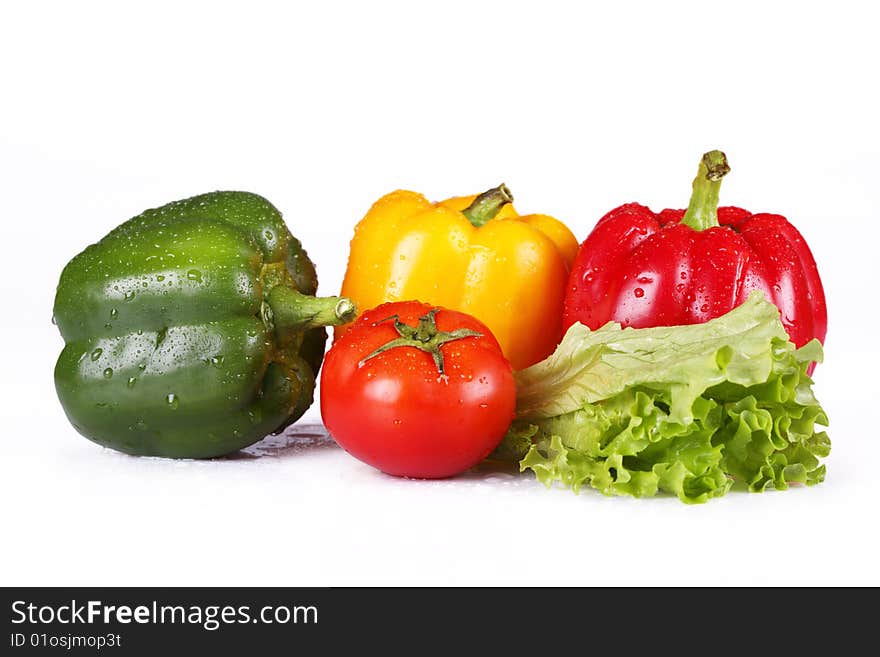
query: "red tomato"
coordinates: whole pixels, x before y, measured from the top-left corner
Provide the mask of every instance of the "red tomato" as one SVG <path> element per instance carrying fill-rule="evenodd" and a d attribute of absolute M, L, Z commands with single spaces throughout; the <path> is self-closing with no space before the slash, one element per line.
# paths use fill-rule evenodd
<path fill-rule="evenodd" d="M 470 315 L 413 301 L 386 303 L 364 313 L 326 354 L 321 375 L 321 410 L 325 426 L 338 444 L 355 457 L 391 475 L 421 478 L 444 478 L 460 473 L 481 461 L 500 443 L 515 414 L 515 386 L 512 370 L 493 335 L 483 323 Z"/>

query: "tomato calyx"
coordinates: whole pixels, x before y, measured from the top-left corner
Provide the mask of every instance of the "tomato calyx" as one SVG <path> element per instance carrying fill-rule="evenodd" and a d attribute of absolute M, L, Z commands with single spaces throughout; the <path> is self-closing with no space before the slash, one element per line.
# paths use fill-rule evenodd
<path fill-rule="evenodd" d="M 362 366 L 369 360 L 389 350 L 400 347 L 413 347 L 431 355 L 441 377 L 445 376 L 444 359 L 440 347 L 446 343 L 470 337 L 482 337 L 482 333 L 469 329 L 458 329 L 446 332 L 439 330 L 436 324 L 435 314 L 441 309 L 433 308 L 420 318 L 417 326 L 413 326 L 403 323 L 397 314 L 388 317 L 373 324 L 375 326 L 393 320 L 393 325 L 399 336 L 379 347 L 361 360 L 358 365 Z"/>

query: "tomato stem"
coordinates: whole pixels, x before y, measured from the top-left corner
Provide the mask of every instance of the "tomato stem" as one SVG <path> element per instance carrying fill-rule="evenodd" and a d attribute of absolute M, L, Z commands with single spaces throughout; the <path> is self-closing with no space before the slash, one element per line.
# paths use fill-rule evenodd
<path fill-rule="evenodd" d="M 504 183 L 483 193 L 476 197 L 472 203 L 465 209 L 462 212 L 472 225 L 479 228 L 496 216 L 502 207 L 513 201 L 513 197 L 509 189 Z"/>
<path fill-rule="evenodd" d="M 693 190 L 687 210 L 681 222 L 697 231 L 718 226 L 717 211 L 721 180 L 730 170 L 725 154 L 719 150 L 714 150 L 704 154 L 701 160 L 696 177 L 693 182 Z"/>
<path fill-rule="evenodd" d="M 436 325 L 435 315 L 440 309 L 434 308 L 419 318 L 418 326 L 411 326 L 402 322 L 398 315 L 393 315 L 374 324 L 374 326 L 394 319 L 394 327 L 399 336 L 379 347 L 360 361 L 358 366 L 363 366 L 367 361 L 389 350 L 400 347 L 412 347 L 430 354 L 441 376 L 445 376 L 444 359 L 440 347 L 449 342 L 470 337 L 482 337 L 481 333 L 468 329 L 459 329 L 449 332 L 439 331 Z"/>

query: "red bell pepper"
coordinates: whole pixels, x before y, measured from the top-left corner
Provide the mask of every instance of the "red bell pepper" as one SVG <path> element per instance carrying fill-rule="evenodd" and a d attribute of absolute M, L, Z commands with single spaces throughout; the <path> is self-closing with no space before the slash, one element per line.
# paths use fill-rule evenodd
<path fill-rule="evenodd" d="M 724 314 L 743 302 L 752 290 L 759 289 L 780 309 L 782 322 L 793 343 L 799 347 L 813 338 L 826 339 L 827 314 L 822 283 L 811 251 L 798 230 L 781 215 L 765 213 L 753 214 L 737 207 L 717 207 L 721 178 L 730 171 L 725 155 L 717 150 L 703 155 L 687 210 L 664 210 L 657 214 L 636 202 L 623 205 L 605 215 L 582 244 L 572 268 L 564 308 L 563 324 L 566 329 L 577 320 L 595 330 L 610 320 L 636 328 L 701 323 Z"/>

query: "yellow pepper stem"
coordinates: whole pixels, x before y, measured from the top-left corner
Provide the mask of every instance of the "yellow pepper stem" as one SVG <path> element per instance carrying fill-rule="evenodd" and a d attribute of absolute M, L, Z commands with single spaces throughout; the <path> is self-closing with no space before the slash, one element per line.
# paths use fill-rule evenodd
<path fill-rule="evenodd" d="M 503 206 L 507 205 L 513 201 L 513 197 L 509 189 L 504 183 L 483 193 L 476 197 L 472 203 L 465 209 L 462 212 L 474 227 L 480 227 L 495 217 Z"/>

